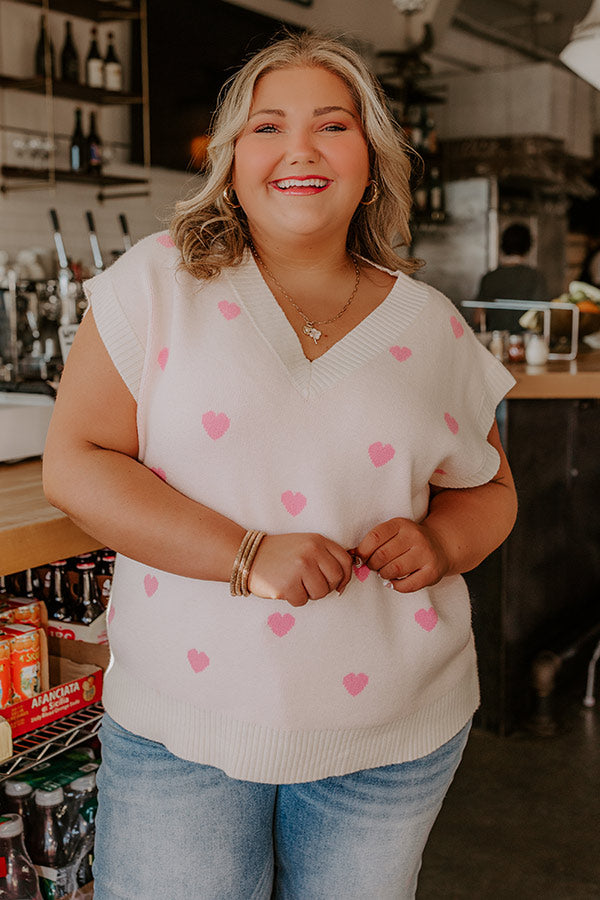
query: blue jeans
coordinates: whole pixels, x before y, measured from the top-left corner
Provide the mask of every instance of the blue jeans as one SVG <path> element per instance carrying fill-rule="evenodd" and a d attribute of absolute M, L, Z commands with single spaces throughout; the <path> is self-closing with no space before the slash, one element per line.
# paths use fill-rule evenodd
<path fill-rule="evenodd" d="M 95 900 L 304 900 L 408 900 L 414 896 L 425 843 L 462 755 L 470 728 L 470 722 L 445 745 L 422 759 L 299 784 L 270 785 L 232 779 L 216 768 L 178 759 L 161 744 L 133 735 L 106 716 L 101 729 L 102 763 L 98 775 L 99 805 L 96 823 Z"/>

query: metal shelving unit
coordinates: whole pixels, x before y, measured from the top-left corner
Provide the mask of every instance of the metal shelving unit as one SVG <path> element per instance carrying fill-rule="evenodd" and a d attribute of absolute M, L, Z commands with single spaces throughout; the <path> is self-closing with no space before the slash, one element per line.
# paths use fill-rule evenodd
<path fill-rule="evenodd" d="M 62 718 L 46 726 L 14 739 L 12 757 L 0 764 L 0 782 L 12 777 L 16 777 L 43 761 L 56 757 L 66 750 L 88 740 L 98 732 L 103 714 L 102 703 L 97 703 Z"/>
<path fill-rule="evenodd" d="M 21 78 L 0 73 L 0 89 L 30 92 L 45 97 L 46 103 L 53 104 L 56 98 L 68 99 L 76 103 L 87 102 L 99 106 L 138 106 L 142 107 L 143 152 L 144 164 L 147 169 L 150 165 L 150 137 L 148 93 L 149 83 L 147 48 L 147 0 L 118 0 L 111 2 L 104 0 L 12 0 L 17 3 L 37 7 L 44 13 L 63 13 L 100 23 L 115 21 L 140 22 L 140 69 L 141 93 L 119 92 L 90 88 L 83 84 L 70 84 L 48 77 Z M 3 165 L 0 172 L 0 189 L 4 194 L 9 191 L 53 188 L 57 182 L 69 180 L 64 172 L 56 169 L 52 152 L 46 170 Z M 110 176 L 104 176 L 105 181 L 98 195 L 99 202 L 110 199 L 120 199 L 124 196 L 148 196 L 148 190 L 125 195 L 108 193 L 106 189 L 111 183 Z M 116 178 L 113 183 L 133 185 L 148 184 L 148 179 Z M 48 126 L 46 138 L 53 144 L 55 135 L 52 126 Z M 78 176 L 77 180 L 82 184 L 89 183 L 84 177 Z"/>

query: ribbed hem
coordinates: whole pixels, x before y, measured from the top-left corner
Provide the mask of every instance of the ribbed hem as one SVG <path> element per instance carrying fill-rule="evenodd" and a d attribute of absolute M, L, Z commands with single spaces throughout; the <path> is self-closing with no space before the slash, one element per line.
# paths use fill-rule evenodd
<path fill-rule="evenodd" d="M 161 695 L 147 687 L 113 661 L 105 680 L 103 702 L 109 715 L 128 730 L 163 744 L 177 757 L 220 768 L 230 777 L 255 782 L 277 784 L 305 782 L 379 766 L 395 764 L 426 756 L 457 734 L 472 716 L 479 704 L 479 689 L 474 653 L 473 659 L 461 681 L 449 692 L 399 720 L 374 727 L 337 730 L 287 731 L 252 722 L 235 720 L 220 712 L 209 712 Z"/>
<path fill-rule="evenodd" d="M 91 306 L 98 331 L 120 375 L 134 398 L 138 398 L 145 353 L 126 316 L 117 298 L 108 271 L 85 282 L 83 286 Z"/>

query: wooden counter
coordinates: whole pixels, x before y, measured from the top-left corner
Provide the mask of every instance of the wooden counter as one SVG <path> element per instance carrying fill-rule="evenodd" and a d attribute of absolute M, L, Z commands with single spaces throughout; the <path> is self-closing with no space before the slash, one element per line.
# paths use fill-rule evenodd
<path fill-rule="evenodd" d="M 518 382 L 508 395 L 508 399 L 600 399 L 600 351 L 588 351 L 582 350 L 574 361 L 550 361 L 545 366 L 536 367 L 525 364 L 509 364 L 506 367 Z"/>
<path fill-rule="evenodd" d="M 45 564 L 54 560 L 101 548 L 103 545 L 80 530 L 60 511 L 50 505 L 43 495 L 41 479 L 41 459 L 13 464 L 0 463 L 0 576 Z"/>

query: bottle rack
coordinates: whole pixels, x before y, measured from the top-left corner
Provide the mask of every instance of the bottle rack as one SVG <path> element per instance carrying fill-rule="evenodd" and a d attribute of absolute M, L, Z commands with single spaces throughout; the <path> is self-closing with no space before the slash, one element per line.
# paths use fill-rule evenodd
<path fill-rule="evenodd" d="M 41 762 L 57 756 L 66 750 L 90 739 L 98 733 L 103 713 L 102 703 L 96 703 L 34 731 L 16 738 L 13 743 L 13 755 L 0 765 L 0 782 L 20 775 Z"/>
<path fill-rule="evenodd" d="M 98 106 L 141 106 L 143 111 L 143 158 L 145 167 L 150 166 L 150 147 L 148 93 L 148 71 L 146 45 L 147 23 L 146 0 L 130 0 L 126 3 L 110 2 L 103 0 L 11 0 L 16 3 L 40 8 L 40 12 L 57 12 L 99 23 L 106 23 L 114 21 L 140 21 L 141 93 L 117 92 L 62 81 L 58 79 L 40 77 L 20 78 L 0 73 L 0 88 L 37 94 L 45 97 L 48 103 L 58 97 L 80 103 L 85 102 Z M 100 188 L 97 198 L 100 203 L 111 198 L 111 194 L 105 192 L 107 187 L 125 185 L 148 185 L 148 178 L 123 177 L 106 175 L 98 177 L 79 174 L 75 176 L 69 171 L 56 169 L 52 155 L 46 168 L 24 167 L 5 165 L 0 166 L 0 192 L 5 193 L 16 190 L 53 187 L 56 182 L 75 181 L 81 184 L 93 184 Z M 142 193 L 137 192 L 126 196 L 148 196 L 146 191 Z M 45 136 L 53 142 L 55 136 L 49 133 Z M 122 198 L 124 194 L 120 193 L 114 197 Z"/>

